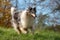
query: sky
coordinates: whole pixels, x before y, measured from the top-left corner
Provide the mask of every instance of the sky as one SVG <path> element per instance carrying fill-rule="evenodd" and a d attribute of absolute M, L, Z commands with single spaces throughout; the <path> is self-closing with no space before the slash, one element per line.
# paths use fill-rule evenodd
<path fill-rule="evenodd" d="M 36 0 L 36 4 L 37 14 L 39 14 L 41 12 L 44 14 L 52 12 L 52 9 L 56 8 L 57 4 L 54 2 L 52 1 L 54 0 L 50 1 L 52 0 L 46 0 L 42 2 L 41 2 L 38 0 Z M 27 0 L 23 1 L 25 0 L 18 0 L 18 9 L 24 9 L 31 5 L 32 6 L 34 5 L 32 5 L 34 2 L 34 0 Z M 16 3 L 14 0 L 13 3 L 14 7 Z M 27 2 L 25 4 L 25 1 Z M 50 3 L 51 1 L 51 5 Z M 59 1 L 59 3 L 60 3 L 60 2 Z M 30 3 L 30 4 L 29 5 L 29 3 Z"/>
<path fill-rule="evenodd" d="M 36 0 L 35 4 L 36 2 L 36 12 L 37 10 L 36 14 L 39 15 L 41 12 L 43 15 L 48 14 L 50 16 L 50 20 L 52 20 L 54 18 L 54 14 L 52 14 L 53 9 L 54 9 L 59 5 L 54 1 L 57 1 L 60 5 L 60 0 L 47 0 L 43 1 L 39 0 L 41 1 L 37 0 Z M 18 0 L 18 9 L 22 10 L 23 8 L 23 10 L 30 6 L 34 7 L 33 6 L 34 0 Z M 60 18 L 60 14 L 59 16 L 60 11 L 56 11 L 55 14 L 56 12 L 55 17 L 56 15 L 59 19 Z M 12 3 L 15 7 L 16 2 L 14 1 L 16 0 L 13 0 Z M 60 19 L 55 20 L 59 23 L 60 23 Z M 26 2 L 25 3 L 25 1 L 26 1 Z M 53 11 L 53 13 L 54 13 L 54 12 Z"/>

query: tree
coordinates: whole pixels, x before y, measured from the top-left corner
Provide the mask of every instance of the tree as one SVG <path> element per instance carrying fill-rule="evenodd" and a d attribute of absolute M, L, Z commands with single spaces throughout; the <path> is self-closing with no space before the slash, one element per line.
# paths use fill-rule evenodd
<path fill-rule="evenodd" d="M 45 22 L 46 18 L 50 17 L 48 15 L 48 14 L 43 15 L 41 12 L 38 17 L 38 26 L 37 24 L 38 28 L 42 29 L 45 25 Z"/>
<path fill-rule="evenodd" d="M 0 14 L 4 15 L 3 16 L 0 21 L 2 22 L 0 24 L 3 25 L 8 26 L 10 24 L 8 23 L 10 20 L 10 6 L 11 8 L 10 0 L 0 0 Z"/>

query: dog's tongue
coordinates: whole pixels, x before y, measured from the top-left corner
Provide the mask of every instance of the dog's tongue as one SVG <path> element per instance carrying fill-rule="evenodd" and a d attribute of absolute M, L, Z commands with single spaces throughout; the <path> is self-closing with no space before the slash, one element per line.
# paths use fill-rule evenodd
<path fill-rule="evenodd" d="M 35 14 L 30 14 L 34 17 L 35 17 Z"/>

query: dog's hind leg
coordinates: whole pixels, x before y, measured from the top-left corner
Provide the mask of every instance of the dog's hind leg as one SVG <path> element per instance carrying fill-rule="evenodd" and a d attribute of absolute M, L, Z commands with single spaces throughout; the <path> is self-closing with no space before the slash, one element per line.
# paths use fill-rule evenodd
<path fill-rule="evenodd" d="M 19 28 L 18 27 L 16 23 L 12 22 L 12 25 L 15 31 L 19 34 L 20 34 Z"/>

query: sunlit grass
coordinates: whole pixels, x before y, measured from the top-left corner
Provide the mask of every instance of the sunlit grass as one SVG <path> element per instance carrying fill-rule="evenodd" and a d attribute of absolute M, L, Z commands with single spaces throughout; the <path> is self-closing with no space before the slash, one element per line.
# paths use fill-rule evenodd
<path fill-rule="evenodd" d="M 35 31 L 35 33 L 33 34 L 27 33 L 29 34 L 22 34 L 18 35 L 14 30 L 13 28 L 8 28 L 10 29 L 5 28 L 1 28 L 0 26 L 0 40 L 60 40 L 60 33 L 59 32 L 49 31 L 44 30 L 42 31 Z"/>

